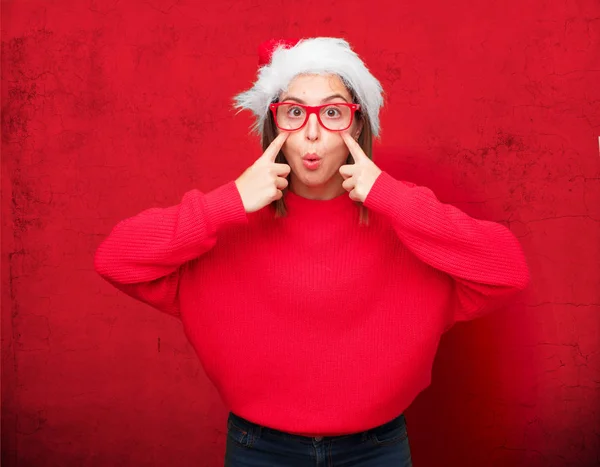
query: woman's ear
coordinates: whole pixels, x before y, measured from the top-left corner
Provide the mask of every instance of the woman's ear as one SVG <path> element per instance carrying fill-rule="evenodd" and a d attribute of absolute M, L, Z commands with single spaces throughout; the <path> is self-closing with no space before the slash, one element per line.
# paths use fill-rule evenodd
<path fill-rule="evenodd" d="M 358 139 L 362 131 L 364 122 L 363 122 L 362 118 L 361 120 L 359 120 L 357 127 L 353 135 L 355 140 L 359 140 Z"/>

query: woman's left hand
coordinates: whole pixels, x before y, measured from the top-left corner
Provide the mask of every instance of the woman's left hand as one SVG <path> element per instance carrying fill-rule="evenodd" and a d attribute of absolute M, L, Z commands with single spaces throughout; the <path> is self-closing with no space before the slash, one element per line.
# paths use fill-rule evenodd
<path fill-rule="evenodd" d="M 342 132 L 341 136 L 349 149 L 355 163 L 350 165 L 344 165 L 340 167 L 339 172 L 345 180 L 342 185 L 344 189 L 348 191 L 351 199 L 355 201 L 364 202 L 376 180 L 382 172 L 368 156 L 364 152 L 358 142 L 353 139 L 348 132 Z"/>

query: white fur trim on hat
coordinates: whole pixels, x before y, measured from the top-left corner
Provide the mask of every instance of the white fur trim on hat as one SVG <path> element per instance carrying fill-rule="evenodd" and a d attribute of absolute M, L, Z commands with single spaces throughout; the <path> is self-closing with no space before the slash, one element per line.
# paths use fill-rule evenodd
<path fill-rule="evenodd" d="M 244 109 L 251 110 L 257 118 L 252 130 L 261 135 L 265 119 L 269 112 L 269 105 L 276 100 L 280 92 L 285 91 L 293 78 L 300 74 L 336 74 L 353 90 L 363 111 L 368 115 L 374 136 L 380 136 L 379 111 L 383 104 L 383 90 L 379 81 L 372 75 L 358 55 L 350 47 L 349 43 L 343 39 L 326 37 L 319 37 L 300 40 L 294 47 L 288 48 L 280 44 L 273 53 L 270 64 L 261 67 L 258 72 L 258 77 L 252 88 L 234 97 L 235 107 L 240 111 Z"/>

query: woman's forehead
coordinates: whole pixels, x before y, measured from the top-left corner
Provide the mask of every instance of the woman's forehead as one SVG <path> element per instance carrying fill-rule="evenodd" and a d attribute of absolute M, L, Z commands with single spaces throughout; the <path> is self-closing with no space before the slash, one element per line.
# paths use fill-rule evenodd
<path fill-rule="evenodd" d="M 302 74 L 295 77 L 288 86 L 287 90 L 281 94 L 287 96 L 292 95 L 299 98 L 312 98 L 318 100 L 335 94 L 339 94 L 343 96 L 349 101 L 351 101 L 351 95 L 339 76 L 334 74 Z"/>

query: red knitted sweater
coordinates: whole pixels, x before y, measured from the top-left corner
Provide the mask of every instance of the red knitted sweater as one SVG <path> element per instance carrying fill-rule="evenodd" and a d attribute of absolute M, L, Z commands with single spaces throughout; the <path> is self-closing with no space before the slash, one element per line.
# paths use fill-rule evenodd
<path fill-rule="evenodd" d="M 250 421 L 292 433 L 331 435 L 357 432 L 382 424 L 399 415 L 430 382 L 430 372 L 440 337 L 454 322 L 474 318 L 512 297 L 529 283 L 528 269 L 519 242 L 508 229 L 497 223 L 471 218 L 455 207 L 440 202 L 430 189 L 394 179 L 385 170 L 377 179 L 363 205 L 369 208 L 370 225 L 359 226 L 359 209 L 346 193 L 331 200 L 309 200 L 287 191 L 288 217 L 276 218 L 269 207 L 247 215 L 234 181 L 205 194 L 195 189 L 186 193 L 178 206 L 150 209 L 117 224 L 95 253 L 95 268 L 99 274 L 120 290 L 164 312 L 180 317 L 186 334 L 195 349 L 206 372 L 230 410 Z"/>

